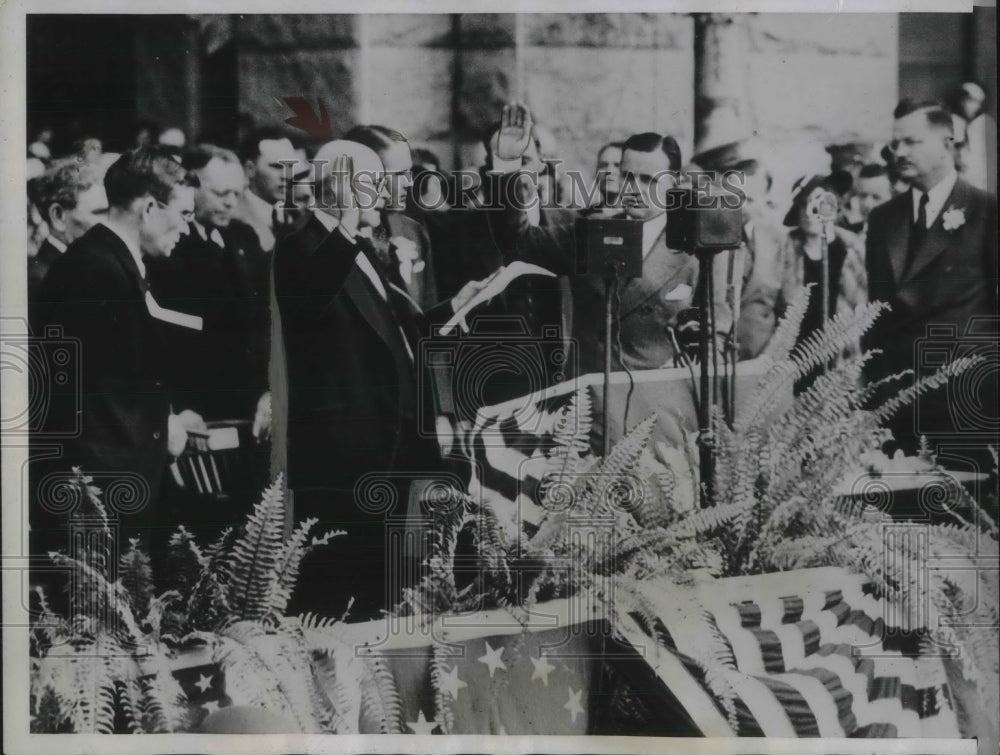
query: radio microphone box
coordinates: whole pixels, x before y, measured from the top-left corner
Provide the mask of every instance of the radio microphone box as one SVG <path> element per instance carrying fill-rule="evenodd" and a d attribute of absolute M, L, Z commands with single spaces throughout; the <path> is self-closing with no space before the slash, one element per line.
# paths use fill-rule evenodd
<path fill-rule="evenodd" d="M 604 277 L 637 278 L 642 276 L 643 268 L 642 246 L 643 238 L 643 225 L 642 221 L 625 218 L 581 217 L 576 220 L 577 258 L 576 273 L 581 274 L 590 274 Z"/>

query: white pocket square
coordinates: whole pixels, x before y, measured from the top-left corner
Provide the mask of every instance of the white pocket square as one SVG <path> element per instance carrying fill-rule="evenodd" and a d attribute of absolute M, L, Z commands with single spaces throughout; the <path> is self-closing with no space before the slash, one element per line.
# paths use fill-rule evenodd
<path fill-rule="evenodd" d="M 665 293 L 663 297 L 664 301 L 681 301 L 690 298 L 692 291 L 691 286 L 685 283 L 681 283 L 669 292 Z"/>

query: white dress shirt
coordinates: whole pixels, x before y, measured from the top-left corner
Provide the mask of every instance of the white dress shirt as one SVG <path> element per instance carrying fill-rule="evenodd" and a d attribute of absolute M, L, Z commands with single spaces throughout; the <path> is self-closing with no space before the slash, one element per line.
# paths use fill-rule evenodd
<path fill-rule="evenodd" d="M 937 217 L 944 208 L 946 202 L 951 193 L 958 178 L 957 172 L 953 169 L 940 181 L 927 191 L 926 218 L 926 225 L 928 229 L 933 225 Z M 920 199 L 923 193 L 915 187 L 911 188 L 912 199 L 912 212 L 913 222 L 917 221 L 919 210 Z"/>
<path fill-rule="evenodd" d="M 206 241 L 211 241 L 221 248 L 225 247 L 224 241 L 218 229 L 217 228 L 213 228 L 210 234 L 204 226 L 196 221 L 194 221 L 193 224 L 201 238 Z"/>
<path fill-rule="evenodd" d="M 67 245 L 59 239 L 54 236 L 50 234 L 50 235 L 46 237 L 46 240 L 61 253 L 65 253 L 67 250 Z"/>

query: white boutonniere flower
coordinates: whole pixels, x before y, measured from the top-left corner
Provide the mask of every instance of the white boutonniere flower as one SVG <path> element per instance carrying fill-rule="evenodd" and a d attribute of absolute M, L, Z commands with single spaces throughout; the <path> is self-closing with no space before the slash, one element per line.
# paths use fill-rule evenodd
<path fill-rule="evenodd" d="M 942 215 L 942 221 L 944 230 L 949 231 L 953 231 L 965 224 L 966 220 L 963 210 L 955 207 L 951 207 Z"/>

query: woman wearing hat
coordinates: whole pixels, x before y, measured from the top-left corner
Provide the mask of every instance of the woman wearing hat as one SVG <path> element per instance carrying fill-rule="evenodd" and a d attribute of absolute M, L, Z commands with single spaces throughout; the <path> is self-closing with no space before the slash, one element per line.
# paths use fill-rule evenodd
<path fill-rule="evenodd" d="M 831 201 L 836 202 L 834 191 L 828 177 L 813 176 L 798 183 L 791 206 L 784 219 L 784 225 L 791 228 L 782 251 L 783 266 L 781 284 L 776 305 L 776 313 L 780 318 L 789 304 L 804 287 L 814 283 L 807 310 L 802 323 L 798 339 L 800 343 L 824 326 L 825 321 L 836 313 L 839 301 L 845 288 L 841 280 L 848 251 L 843 239 L 833 232 L 833 222 L 820 219 L 819 203 L 825 194 L 834 194 Z M 824 312 L 822 291 L 824 234 L 827 234 L 827 251 L 829 268 L 828 287 L 828 310 Z"/>

